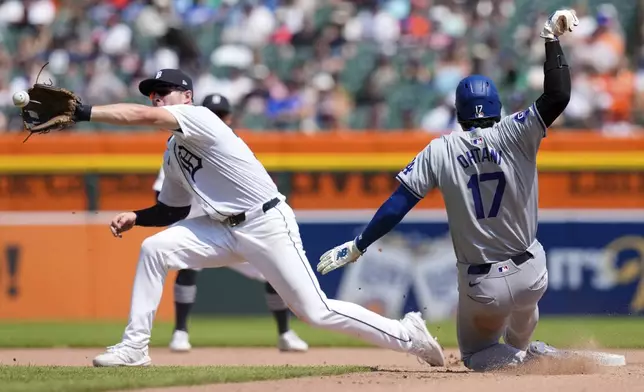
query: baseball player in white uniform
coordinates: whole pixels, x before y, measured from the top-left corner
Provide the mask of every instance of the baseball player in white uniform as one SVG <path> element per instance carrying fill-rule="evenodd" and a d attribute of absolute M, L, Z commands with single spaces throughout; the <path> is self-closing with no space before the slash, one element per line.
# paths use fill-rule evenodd
<path fill-rule="evenodd" d="M 267 306 L 272 313 L 277 325 L 278 335 L 277 345 L 279 350 L 285 352 L 307 352 L 308 344 L 299 337 L 289 326 L 289 320 L 290 316 L 288 307 L 282 298 L 278 295 L 273 287 L 255 267 L 249 263 L 232 264 L 230 268 L 250 279 L 256 280 L 264 283 L 265 295 Z M 190 342 L 187 323 L 190 312 L 196 299 L 197 287 L 197 274 L 200 268 L 182 269 L 178 271 L 175 281 L 174 289 L 175 309 L 175 325 L 169 347 L 172 352 L 187 352 L 191 350 L 192 346 Z M 202 105 L 212 111 L 228 126 L 232 127 L 232 107 L 226 97 L 220 94 L 210 94 L 204 98 Z M 207 214 L 193 198 L 187 219 Z M 166 176 L 162 166 L 153 187 L 157 200 Z"/>
<path fill-rule="evenodd" d="M 463 79 L 457 87 L 455 104 L 458 119 L 463 131 L 456 131 L 433 140 L 396 176 L 401 185 L 380 208 L 363 232 L 354 240 L 333 248 L 321 256 L 317 269 L 324 274 L 359 258 L 373 242 L 391 230 L 432 189 L 439 188 L 445 202 L 451 236 L 457 260 L 459 300 L 457 315 L 457 335 L 463 363 L 470 369 L 483 371 L 518 365 L 529 359 L 542 355 L 555 355 L 557 350 L 541 342 L 530 342 L 539 318 L 538 303 L 547 288 L 548 278 L 544 248 L 536 238 L 538 219 L 538 180 L 536 156 L 547 129 L 564 110 L 570 100 L 571 80 L 568 65 L 558 39 L 560 35 L 578 25 L 578 20 L 573 10 L 560 10 L 551 15 L 545 24 L 540 36 L 545 39 L 544 92 L 531 106 L 520 112 L 502 118 L 500 99 L 493 82 L 487 77 L 475 75 Z"/>
<path fill-rule="evenodd" d="M 298 317 L 313 326 L 351 335 L 377 346 L 416 355 L 432 366 L 445 366 L 443 350 L 429 332 L 419 312 L 410 312 L 401 320 L 389 319 L 353 303 L 328 299 L 321 289 L 303 248 L 295 215 L 265 169 L 245 143 L 226 124 L 206 107 L 192 105 L 192 80 L 178 69 L 163 69 L 153 78 L 142 81 L 138 89 L 152 100 L 153 106 L 118 104 L 98 106 L 79 105 L 74 116 L 77 121 L 88 121 L 122 125 L 140 125 L 169 130 L 173 134 L 167 144 L 163 166 L 166 176 L 156 205 L 146 209 L 120 213 L 110 222 L 110 229 L 117 238 L 136 225 L 143 226 L 169 227 L 145 239 L 142 243 L 134 281 L 129 319 L 120 343 L 110 347 L 92 360 L 95 366 L 144 366 L 151 363 L 148 348 L 153 320 L 161 298 L 164 280 L 169 270 L 224 267 L 247 262 L 257 268 Z M 185 219 L 194 198 L 207 215 Z"/>

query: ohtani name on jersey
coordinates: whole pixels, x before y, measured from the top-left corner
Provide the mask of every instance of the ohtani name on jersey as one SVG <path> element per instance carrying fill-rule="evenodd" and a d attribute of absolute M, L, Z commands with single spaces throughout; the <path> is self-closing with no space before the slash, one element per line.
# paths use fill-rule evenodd
<path fill-rule="evenodd" d="M 483 148 L 477 148 L 469 150 L 467 153 L 456 156 L 460 165 L 465 169 L 466 169 L 473 165 L 487 162 L 491 162 L 500 165 L 502 160 L 502 150 L 496 150 L 492 148 L 485 147 Z"/>

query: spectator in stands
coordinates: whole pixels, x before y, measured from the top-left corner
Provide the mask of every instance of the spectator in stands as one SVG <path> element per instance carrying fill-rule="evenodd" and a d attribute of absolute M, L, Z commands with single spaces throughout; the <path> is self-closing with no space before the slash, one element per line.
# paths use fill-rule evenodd
<path fill-rule="evenodd" d="M 460 0 L 81 0 L 0 0 L 0 124 L 17 131 L 22 126 L 11 103 L 11 94 L 34 83 L 36 73 L 47 60 L 51 63 L 41 78 L 71 88 L 90 104 L 124 100 L 139 102 L 143 99 L 134 87 L 142 77 L 164 67 L 180 67 L 190 71 L 195 81 L 197 99 L 217 90 L 227 95 L 239 114 L 235 126 L 257 130 L 274 129 L 309 132 L 325 132 L 335 128 L 421 129 L 438 132 L 450 129 L 451 97 L 454 83 L 470 71 L 486 74 L 497 80 L 505 101 L 518 103 L 505 110 L 516 110 L 521 102 L 529 102 L 542 85 L 542 49 L 532 50 L 539 42 L 526 33 L 549 12 L 540 1 L 527 0 L 464 1 Z M 599 5 L 577 7 L 581 23 L 577 32 L 562 43 L 569 46 L 574 73 L 573 97 L 565 113 L 556 121 L 556 126 L 633 132 L 644 120 L 644 49 L 633 46 L 644 31 L 638 24 L 639 2 L 612 0 Z"/>

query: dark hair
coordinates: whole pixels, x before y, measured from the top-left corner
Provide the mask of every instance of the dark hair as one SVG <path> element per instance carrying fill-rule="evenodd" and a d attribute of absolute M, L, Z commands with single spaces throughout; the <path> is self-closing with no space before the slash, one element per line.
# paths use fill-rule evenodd
<path fill-rule="evenodd" d="M 463 129 L 467 130 L 473 128 L 490 128 L 496 123 L 500 122 L 501 117 L 494 117 L 490 118 L 478 119 L 471 120 L 459 121 L 459 123 Z"/>
<path fill-rule="evenodd" d="M 214 113 L 220 118 L 225 118 L 227 116 L 231 115 L 231 112 L 227 111 L 215 111 Z"/>

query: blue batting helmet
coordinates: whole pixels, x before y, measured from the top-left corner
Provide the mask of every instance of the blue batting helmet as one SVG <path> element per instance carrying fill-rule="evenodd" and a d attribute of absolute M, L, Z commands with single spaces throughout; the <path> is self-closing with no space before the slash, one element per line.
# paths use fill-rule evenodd
<path fill-rule="evenodd" d="M 458 121 L 467 121 L 481 119 L 500 118 L 502 105 L 499 96 L 498 92 L 492 80 L 487 77 L 480 75 L 470 75 L 460 81 L 457 87 L 455 103 Z"/>

